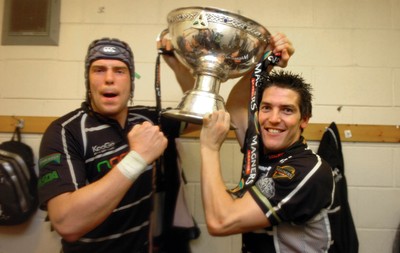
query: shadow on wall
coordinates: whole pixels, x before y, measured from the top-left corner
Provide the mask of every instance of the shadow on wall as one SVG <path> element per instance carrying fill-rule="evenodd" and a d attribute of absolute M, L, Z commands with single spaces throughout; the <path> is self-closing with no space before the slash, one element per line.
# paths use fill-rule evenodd
<path fill-rule="evenodd" d="M 394 240 L 393 247 L 393 251 L 391 252 L 396 253 L 400 253 L 400 224 L 399 224 Z"/>

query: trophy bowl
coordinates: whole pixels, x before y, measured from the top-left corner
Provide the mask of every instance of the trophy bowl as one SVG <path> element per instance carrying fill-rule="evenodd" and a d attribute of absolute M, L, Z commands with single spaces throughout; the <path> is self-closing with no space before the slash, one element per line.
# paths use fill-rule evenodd
<path fill-rule="evenodd" d="M 176 9 L 170 12 L 167 17 L 169 37 L 174 48 L 174 53 L 180 62 L 189 68 L 195 79 L 195 83 L 193 89 L 186 92 L 176 109 L 165 110 L 162 114 L 165 116 L 197 124 L 202 124 L 202 120 L 205 114 L 220 110 L 226 110 L 224 100 L 219 94 L 220 84 L 230 79 L 242 76 L 247 72 L 253 69 L 260 60 L 269 42 L 270 34 L 266 28 L 254 21 L 241 15 L 221 9 L 209 7 L 187 7 Z"/>

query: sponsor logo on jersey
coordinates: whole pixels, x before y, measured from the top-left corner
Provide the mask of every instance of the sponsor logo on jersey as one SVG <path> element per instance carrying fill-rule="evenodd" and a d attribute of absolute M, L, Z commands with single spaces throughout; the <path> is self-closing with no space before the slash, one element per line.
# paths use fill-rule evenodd
<path fill-rule="evenodd" d="M 260 191 L 265 197 L 269 199 L 275 196 L 275 183 L 273 179 L 266 176 L 265 176 L 256 182 L 257 189 L 258 188 Z"/>
<path fill-rule="evenodd" d="M 125 156 L 128 152 L 125 152 L 117 156 L 115 156 L 109 159 L 103 160 L 97 163 L 96 166 L 98 172 L 106 172 L 108 171 L 118 164 Z"/>
<path fill-rule="evenodd" d="M 59 153 L 55 153 L 46 156 L 39 159 L 39 169 L 40 169 L 51 163 L 58 164 L 60 164 L 61 158 L 61 154 Z"/>
<path fill-rule="evenodd" d="M 92 150 L 94 155 L 100 154 L 113 149 L 115 145 L 115 143 L 113 142 L 107 142 L 102 145 L 100 145 L 92 146 Z"/>
<path fill-rule="evenodd" d="M 41 187 L 59 178 L 59 175 L 57 171 L 53 171 L 51 172 L 50 172 L 42 176 L 38 181 L 38 187 Z"/>
<path fill-rule="evenodd" d="M 268 159 L 275 159 L 281 157 L 284 153 L 285 152 L 281 152 L 283 153 L 273 154 L 268 155 Z"/>
<path fill-rule="evenodd" d="M 295 170 L 293 167 L 289 166 L 277 166 L 275 170 L 273 176 L 272 174 L 272 178 L 277 179 L 292 179 L 295 175 Z"/>

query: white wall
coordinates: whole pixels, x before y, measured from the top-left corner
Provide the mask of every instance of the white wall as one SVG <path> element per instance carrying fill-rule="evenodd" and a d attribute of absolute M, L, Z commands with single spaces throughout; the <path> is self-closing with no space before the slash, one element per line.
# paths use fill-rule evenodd
<path fill-rule="evenodd" d="M 314 116 L 311 123 L 335 123 L 391 125 L 400 125 L 400 0 L 269 0 L 234 1 L 230 0 L 201 1 L 201 6 L 214 6 L 241 13 L 265 25 L 271 33 L 284 32 L 294 43 L 296 50 L 288 69 L 301 73 L 314 86 Z M 156 0 L 147 1 L 131 0 L 62 0 L 61 13 L 60 41 L 58 46 L 0 46 L 0 115 L 59 116 L 79 106 L 84 97 L 83 60 L 88 44 L 94 39 L 107 36 L 120 38 L 130 43 L 135 54 L 136 70 L 142 77 L 136 81 L 135 104 L 154 105 L 154 67 L 156 55 L 155 38 L 160 31 L 167 27 L 166 18 L 168 12 L 179 7 L 199 5 L 198 1 Z M 397 228 L 400 222 L 400 147 L 398 143 L 346 143 L 343 146 L 350 202 L 360 241 L 360 253 L 391 252 Z M 181 144 L 185 146 L 184 169 L 189 182 L 186 193 L 191 210 L 203 231 L 200 238 L 192 243 L 194 253 L 207 252 L 240 252 L 240 236 L 214 238 L 208 235 L 204 225 L 199 186 L 199 152 L 197 139 L 183 139 Z M 58 236 L 50 231 L 48 224 L 43 222 L 45 213 L 39 211 L 29 224 L 15 227 L 0 227 L 0 253 L 48 253 L 59 252 Z M 234 185 L 238 179 L 241 157 L 237 144 L 230 140 L 224 144 L 223 151 L 224 176 L 228 185 Z M 161 65 L 163 106 L 175 106 L 181 99 L 173 74 L 165 64 Z M 22 140 L 34 147 L 36 158 L 41 135 L 24 135 Z M 221 86 L 221 95 L 227 96 L 233 81 L 229 81 Z M 10 134 L 0 134 L 0 141 L 9 140 Z M 4 0 L 0 0 L 0 13 L 3 13 Z M 312 141 L 311 145 L 315 150 L 319 144 Z"/>

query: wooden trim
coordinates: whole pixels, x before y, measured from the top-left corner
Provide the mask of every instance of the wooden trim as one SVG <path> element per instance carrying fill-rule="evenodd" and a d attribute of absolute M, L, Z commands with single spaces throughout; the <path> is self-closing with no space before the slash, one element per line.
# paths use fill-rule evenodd
<path fill-rule="evenodd" d="M 399 126 L 381 125 L 367 125 L 337 124 L 340 136 L 342 142 L 365 142 L 388 143 L 400 143 L 400 130 Z M 308 140 L 317 141 L 321 140 L 323 134 L 330 123 L 313 123 L 308 125 L 303 134 L 304 137 Z M 196 129 L 185 132 L 182 137 L 191 138 L 199 138 L 200 129 Z M 235 133 L 231 130 L 227 138 L 235 138 Z"/>
<path fill-rule="evenodd" d="M 366 142 L 389 143 L 400 143 L 400 126 L 382 125 L 370 125 L 348 124 L 337 124 L 340 134 L 342 142 Z M 43 133 L 51 122 L 58 117 L 24 116 L 0 116 L 0 133 L 12 133 L 19 122 L 23 122 L 23 127 L 21 130 L 22 133 L 33 134 L 39 134 Z M 307 140 L 319 141 L 326 129 L 331 123 L 311 123 L 306 129 L 303 134 Z M 200 125 L 184 132 L 182 136 L 184 138 L 198 138 L 200 131 Z M 235 133 L 231 130 L 227 138 L 235 138 Z"/>
<path fill-rule="evenodd" d="M 14 132 L 16 126 L 21 122 L 22 122 L 23 126 L 21 130 L 22 133 L 37 134 L 45 133 L 44 132 L 49 124 L 58 117 L 49 117 L 27 116 L 0 116 L 0 133 L 10 133 Z"/>

